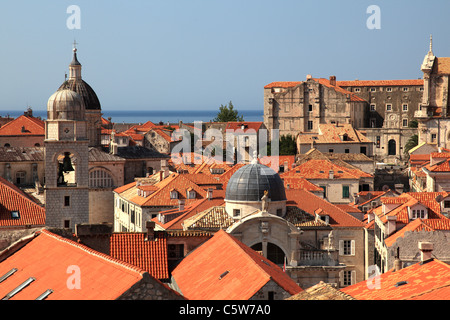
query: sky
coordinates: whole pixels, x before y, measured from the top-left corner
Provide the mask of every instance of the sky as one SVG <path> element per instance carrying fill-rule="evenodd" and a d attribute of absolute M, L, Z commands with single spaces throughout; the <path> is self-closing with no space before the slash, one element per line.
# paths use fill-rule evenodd
<path fill-rule="evenodd" d="M 263 86 L 274 81 L 302 81 L 309 75 L 326 78 L 333 74 L 340 80 L 418 79 L 422 77 L 420 66 L 429 46 L 429 35 L 433 34 L 433 51 L 436 56 L 450 56 L 449 23 L 450 1 L 360 0 L 323 1 L 281 0 L 277 1 L 259 0 L 164 0 L 160 1 L 144 0 L 119 1 L 115 0 L 38 0 L 1 0 L 0 5 L 0 89 L 0 115 L 3 110 L 25 110 L 29 106 L 35 110 L 45 110 L 48 99 L 63 82 L 71 60 L 74 39 L 78 44 L 78 59 L 83 66 L 82 77 L 97 93 L 103 110 L 215 110 L 231 101 L 238 110 L 263 109 Z M 73 21 L 73 12 L 66 11 L 71 4 L 79 7 L 79 28 L 69 28 L 67 22 Z M 379 7 L 379 15 L 367 10 L 372 4 Z M 368 28 L 368 21 L 377 24 L 378 28 Z"/>

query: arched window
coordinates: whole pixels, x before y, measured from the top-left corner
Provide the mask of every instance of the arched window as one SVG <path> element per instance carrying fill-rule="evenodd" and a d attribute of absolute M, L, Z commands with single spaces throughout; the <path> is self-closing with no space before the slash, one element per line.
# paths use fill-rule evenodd
<path fill-rule="evenodd" d="M 114 186 L 114 184 L 113 180 L 111 176 L 107 171 L 101 169 L 98 169 L 90 171 L 89 176 L 89 187 L 94 188 L 110 188 Z"/>
<path fill-rule="evenodd" d="M 10 147 L 10 144 L 9 143 L 5 143 L 4 147 Z"/>
<path fill-rule="evenodd" d="M 268 244 L 267 242 L 267 257 L 268 259 L 276 264 L 280 265 L 284 263 L 284 260 L 285 256 L 284 252 L 281 248 L 274 244 L 269 242 Z M 252 246 L 251 248 L 256 251 L 262 253 L 263 249 L 262 248 L 262 244 L 261 242 Z"/>
<path fill-rule="evenodd" d="M 393 139 L 392 139 L 388 141 L 388 155 L 396 155 L 396 141 Z"/>

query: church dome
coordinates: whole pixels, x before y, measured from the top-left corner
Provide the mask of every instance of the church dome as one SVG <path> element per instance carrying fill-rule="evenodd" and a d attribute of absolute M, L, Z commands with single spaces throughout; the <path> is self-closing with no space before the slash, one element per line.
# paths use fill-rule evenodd
<path fill-rule="evenodd" d="M 264 194 L 264 191 L 268 190 L 268 196 L 271 201 L 285 201 L 286 199 L 284 184 L 279 175 L 271 168 L 256 162 L 244 166 L 236 171 L 232 176 L 227 184 L 225 200 L 234 201 L 260 201 Z"/>
<path fill-rule="evenodd" d="M 58 90 L 66 90 L 66 89 L 74 91 L 80 95 L 83 102 L 85 106 L 86 110 L 101 110 L 101 106 L 98 98 L 95 92 L 84 80 L 80 79 L 69 79 L 60 86 Z"/>
<path fill-rule="evenodd" d="M 56 91 L 49 99 L 47 105 L 47 120 L 85 120 L 85 109 L 82 98 L 79 94 L 74 91 L 66 89 Z"/>

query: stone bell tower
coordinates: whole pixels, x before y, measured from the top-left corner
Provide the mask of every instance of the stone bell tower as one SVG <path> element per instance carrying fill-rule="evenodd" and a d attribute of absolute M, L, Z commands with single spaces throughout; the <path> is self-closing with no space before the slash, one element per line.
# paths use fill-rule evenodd
<path fill-rule="evenodd" d="M 45 188 L 46 222 L 47 226 L 62 228 L 74 228 L 76 224 L 89 222 L 88 160 L 89 149 L 88 126 L 85 117 L 85 107 L 81 95 L 69 89 L 62 89 L 53 94 L 48 100 L 47 109 L 47 119 L 45 123 L 45 138 L 44 142 L 45 158 Z"/>

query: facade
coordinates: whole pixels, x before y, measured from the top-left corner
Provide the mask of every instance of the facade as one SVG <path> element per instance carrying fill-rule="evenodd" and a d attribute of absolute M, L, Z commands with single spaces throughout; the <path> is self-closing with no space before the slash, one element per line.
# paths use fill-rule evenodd
<path fill-rule="evenodd" d="M 357 128 L 361 128 L 366 126 L 368 113 L 366 101 L 355 94 L 340 87 L 336 84 L 336 77 L 332 76 L 328 79 L 321 78 L 317 79 L 308 75 L 306 81 L 302 82 L 274 82 L 269 84 L 264 87 L 264 124 L 268 130 L 278 129 L 280 136 L 290 134 L 295 137 L 298 132 L 310 132 L 317 133 L 319 124 L 324 123 L 334 124 L 338 123 L 345 124 L 350 124 Z"/>
<path fill-rule="evenodd" d="M 0 127 L 0 147 L 42 147 L 43 145 L 45 133 L 44 128 L 45 127 L 44 122 L 40 119 L 33 117 L 31 111 L 24 114 Z"/>
<path fill-rule="evenodd" d="M 73 228 L 76 224 L 89 222 L 89 180 L 88 166 L 89 153 L 87 129 L 87 122 L 85 118 L 85 107 L 80 95 L 73 91 L 67 89 L 58 91 L 49 98 L 47 108 L 48 115 L 45 126 L 46 134 L 44 143 L 45 157 L 45 187 L 46 225 L 53 227 L 66 228 Z"/>

